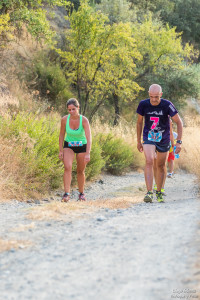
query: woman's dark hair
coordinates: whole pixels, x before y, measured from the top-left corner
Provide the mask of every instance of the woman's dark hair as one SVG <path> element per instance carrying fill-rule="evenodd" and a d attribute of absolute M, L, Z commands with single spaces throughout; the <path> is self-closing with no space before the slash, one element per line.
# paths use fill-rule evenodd
<path fill-rule="evenodd" d="M 71 98 L 67 101 L 66 105 L 68 109 L 69 104 L 70 105 L 73 105 L 78 108 L 79 107 L 79 103 L 77 99 L 75 98 Z"/>

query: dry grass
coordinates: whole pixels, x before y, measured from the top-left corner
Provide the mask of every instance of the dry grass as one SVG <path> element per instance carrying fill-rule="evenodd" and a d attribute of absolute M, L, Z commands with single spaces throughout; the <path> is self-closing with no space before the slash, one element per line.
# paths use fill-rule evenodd
<path fill-rule="evenodd" d="M 84 212 L 88 212 L 89 211 L 87 207 L 81 202 L 82 203 L 73 202 L 65 203 L 55 202 L 51 202 L 53 203 L 46 204 L 33 208 L 29 209 L 32 211 L 26 216 L 29 218 L 35 220 L 57 219 L 62 219 L 66 216 L 74 217 Z"/>
<path fill-rule="evenodd" d="M 20 200 L 25 198 L 24 191 L 24 186 L 27 182 L 26 174 L 23 172 L 22 167 L 21 155 L 22 151 L 22 146 L 13 139 L 9 138 L 9 135 L 6 139 L 0 136 L 0 143 L 1 147 L 0 156 L 0 201 L 14 198 Z M 5 118 L 11 119 L 11 115 L 15 115 L 17 111 L 20 111 L 23 107 L 23 110 L 33 111 L 45 111 L 46 109 L 47 103 L 44 102 L 42 105 L 38 102 L 32 99 L 36 96 L 30 94 L 27 90 L 19 81 L 15 79 L 11 79 L 7 85 L 6 79 L 0 76 L 0 117 L 2 116 Z M 33 191 L 29 196 L 36 197 L 40 196 L 38 192 Z M 25 134 L 23 134 L 23 138 L 27 140 Z"/>
<path fill-rule="evenodd" d="M 135 133 L 136 133 L 135 129 L 132 124 L 129 123 L 124 121 L 121 121 L 118 126 L 111 126 L 106 122 L 103 123 L 99 120 L 101 119 L 96 118 L 94 122 L 93 120 L 92 127 L 92 128 L 95 134 L 102 133 L 108 134 L 112 132 L 112 134 L 116 137 L 122 138 L 126 139 L 128 143 L 133 144 L 134 144 L 135 140 Z"/>
<path fill-rule="evenodd" d="M 48 204 L 44 204 L 43 206 L 39 206 L 34 208 L 31 208 L 31 212 L 29 213 L 27 217 L 34 220 L 61 219 L 65 219 L 66 217 L 75 218 L 79 218 L 84 217 L 85 214 L 90 214 L 97 211 L 102 208 L 115 209 L 125 209 L 131 207 L 133 204 L 141 202 L 141 197 L 135 195 L 134 198 L 131 196 L 118 197 L 113 199 L 101 200 L 94 201 L 78 202 L 71 202 L 65 203 L 55 202 Z"/>
<path fill-rule="evenodd" d="M 14 240 L 5 240 L 0 238 L 0 252 L 8 251 L 12 249 L 19 250 L 17 249 L 22 249 L 32 246 L 32 243 L 30 241 Z"/>
<path fill-rule="evenodd" d="M 12 106 L 17 108 L 18 106 L 19 108 L 19 99 L 18 101 L 17 97 L 13 96 L 9 89 L 8 85 L 6 84 L 6 80 L 1 75 L 0 77 L 0 109 L 1 115 L 8 115 L 8 108 Z"/>
<path fill-rule="evenodd" d="M 115 209 L 125 209 L 130 207 L 134 204 L 141 202 L 141 197 L 139 197 L 136 195 L 135 194 L 133 199 L 133 196 L 127 196 L 117 197 L 113 199 L 101 200 L 96 201 L 92 201 L 88 202 L 89 206 L 90 204 L 92 208 L 93 207 L 100 209 L 102 208 Z"/>
<path fill-rule="evenodd" d="M 114 127 L 110 125 L 106 122 L 102 123 L 99 118 L 96 118 L 94 122 L 93 120 L 92 127 L 92 132 L 96 135 L 102 133 L 107 134 L 112 133 L 115 137 L 120 138 L 122 138 L 129 144 L 133 147 L 134 158 L 134 162 L 138 162 L 136 167 L 139 168 L 144 166 L 144 155 L 140 153 L 137 149 L 137 142 L 136 129 L 136 125 L 132 123 L 130 123 L 122 119 L 119 123 L 119 125 Z"/>
<path fill-rule="evenodd" d="M 31 229 L 35 228 L 35 224 L 33 221 L 32 223 L 24 225 L 25 224 L 21 224 L 17 227 L 12 229 L 11 231 L 14 232 L 23 232 L 29 229 Z"/>
<path fill-rule="evenodd" d="M 0 199 L 9 199 L 13 197 L 18 199 L 17 195 L 21 195 L 22 190 L 23 192 L 23 187 L 18 184 L 20 177 L 20 163 L 21 159 L 20 157 L 21 151 L 21 147 L 18 145 L 13 141 L 0 137 L 1 150 L 0 153 L 0 179 L 1 177 L 0 184 Z"/>
<path fill-rule="evenodd" d="M 3 201 L 11 199 L 24 200 L 28 197 L 25 194 L 25 188 L 28 184 L 28 180 L 26 174 L 26 173 L 22 167 L 23 164 L 21 156 L 22 150 L 22 146 L 14 140 L 5 139 L 0 136 L 0 143 L 1 147 L 0 156 L 0 201 Z M 41 197 L 40 193 L 33 191 L 29 191 L 29 197 L 37 198 Z M 44 198 L 44 193 L 43 196 Z"/>
<path fill-rule="evenodd" d="M 42 195 L 36 191 L 29 191 L 28 195 L 25 194 L 25 187 L 27 188 L 29 181 L 27 177 L 26 172 L 22 166 L 24 165 L 21 155 L 22 151 L 22 146 L 14 140 L 5 139 L 0 136 L 0 143 L 1 147 L 0 156 L 0 202 L 11 199 L 24 200 L 29 196 L 35 198 L 43 197 L 46 195 Z"/>
<path fill-rule="evenodd" d="M 180 154 L 180 158 L 176 161 L 177 166 L 188 171 L 197 175 L 200 180 L 200 134 L 199 136 L 200 127 L 186 127 L 185 129 L 184 127 L 183 143 L 182 150 Z"/>
<path fill-rule="evenodd" d="M 17 107 L 19 106 L 19 100 L 18 102 L 17 98 L 13 97 L 7 90 L 8 87 L 5 85 L 1 84 L 0 87 L 0 101 L 1 115 L 3 111 L 5 113 L 7 108 L 9 107 L 7 106 L 13 105 Z"/>

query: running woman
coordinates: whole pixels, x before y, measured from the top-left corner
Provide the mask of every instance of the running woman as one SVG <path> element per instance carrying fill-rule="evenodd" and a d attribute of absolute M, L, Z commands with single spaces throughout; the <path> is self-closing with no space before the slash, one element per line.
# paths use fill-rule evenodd
<path fill-rule="evenodd" d="M 72 163 L 76 154 L 77 168 L 77 177 L 79 192 L 79 201 L 85 201 L 86 199 L 84 192 L 85 176 L 85 168 L 87 164 L 90 160 L 91 140 L 91 132 L 89 122 L 87 118 L 79 114 L 79 103 L 76 98 L 72 98 L 67 101 L 67 107 L 69 114 L 65 116 L 61 119 L 61 123 L 59 139 L 59 149 L 60 147 L 59 155 L 59 159 L 63 160 L 64 166 L 64 175 L 63 179 L 64 183 L 64 190 L 65 192 L 62 199 L 63 202 L 68 202 L 70 199 L 70 189 L 72 173 Z"/>
<path fill-rule="evenodd" d="M 165 176 L 166 170 L 166 162 L 168 155 L 170 147 L 170 116 L 177 125 L 177 133 L 178 135 L 176 145 L 176 153 L 179 153 L 181 151 L 181 147 L 182 141 L 181 142 L 183 125 L 177 110 L 171 102 L 162 98 L 162 89 L 160 85 L 156 84 L 152 84 L 149 89 L 149 99 L 143 100 L 139 103 L 137 110 L 138 117 L 137 122 L 137 145 L 138 151 L 143 152 L 144 150 L 145 160 L 145 170 L 144 170 L 147 192 L 144 198 L 144 202 L 152 202 L 153 198 L 153 165 L 155 154 L 155 150 L 157 150 L 157 187 L 156 196 L 158 202 L 164 202 L 164 199 L 161 190 Z M 142 134 L 143 129 L 143 143 L 141 142 Z M 144 122 L 144 129 L 143 126 L 143 120 Z"/>

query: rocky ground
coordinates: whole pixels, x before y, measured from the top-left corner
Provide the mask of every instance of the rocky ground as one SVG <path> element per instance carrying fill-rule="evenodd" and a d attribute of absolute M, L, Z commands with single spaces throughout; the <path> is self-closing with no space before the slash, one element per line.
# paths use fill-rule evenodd
<path fill-rule="evenodd" d="M 120 177 L 104 175 L 100 180 L 87 186 L 87 203 L 76 202 L 77 196 L 77 191 L 73 190 L 73 198 L 71 203 L 64 204 L 60 202 L 59 192 L 51 199 L 41 199 L 34 203 L 19 202 L 15 200 L 0 203 L 0 300 L 23 300 L 27 299 L 62 300 L 68 299 L 85 300 L 101 299 L 108 300 L 131 300 L 200 299 L 199 292 L 199 274 L 198 257 L 200 248 L 199 231 L 199 212 L 200 204 L 196 182 L 193 175 L 182 172 L 176 173 L 173 179 L 167 179 L 166 186 L 166 203 L 157 203 L 155 199 L 152 204 L 147 204 L 142 201 L 145 190 L 143 173 L 133 172 Z"/>

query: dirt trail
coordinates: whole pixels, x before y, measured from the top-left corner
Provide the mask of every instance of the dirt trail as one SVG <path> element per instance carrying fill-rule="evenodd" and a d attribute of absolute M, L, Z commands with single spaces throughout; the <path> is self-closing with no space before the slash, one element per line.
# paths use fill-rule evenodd
<path fill-rule="evenodd" d="M 39 205 L 22 203 L 15 201 L 0 204 L 0 250 L 5 246 L 5 240 L 12 241 L 11 249 L 0 253 L 0 300 L 23 300 L 27 299 L 54 300 L 78 299 L 83 300 L 114 300 L 156 300 L 179 299 L 200 299 L 198 292 L 198 279 L 199 271 L 196 265 L 198 253 L 200 249 L 199 236 L 199 213 L 200 203 L 197 193 L 195 178 L 193 175 L 182 172 L 175 175 L 174 180 L 168 179 L 166 183 L 166 203 L 158 204 L 155 199 L 152 204 L 140 203 L 129 203 L 128 207 L 113 209 L 115 204 L 93 209 L 84 209 L 76 211 L 71 210 L 71 216 L 60 213 L 62 218 L 42 220 L 43 221 L 28 219 L 27 215 L 48 206 L 53 203 Z M 124 203 L 141 201 L 145 191 L 143 173 L 131 173 L 120 177 L 107 175 L 87 188 L 88 199 L 96 203 L 101 203 L 99 199 L 109 199 L 121 203 L 119 199 L 124 199 Z M 71 201 L 72 208 L 77 207 L 78 203 Z M 57 213 L 60 205 L 55 198 L 54 203 L 58 203 Z M 74 192 L 74 200 L 78 194 Z"/>

